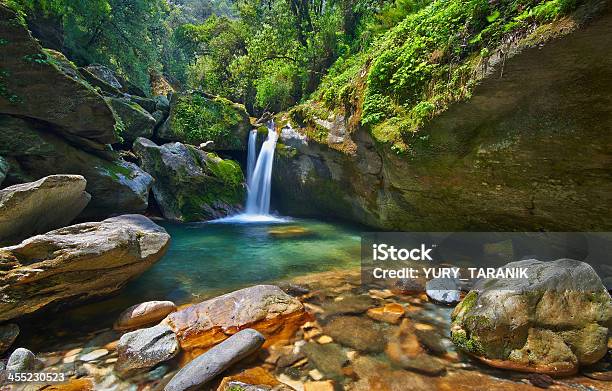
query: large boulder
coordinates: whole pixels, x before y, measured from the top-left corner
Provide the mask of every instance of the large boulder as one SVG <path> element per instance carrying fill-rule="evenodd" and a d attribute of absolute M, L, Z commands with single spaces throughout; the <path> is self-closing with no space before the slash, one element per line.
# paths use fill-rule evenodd
<path fill-rule="evenodd" d="M 347 105 L 344 115 L 330 113 L 313 103 L 293 109 L 288 115 L 295 129 L 281 134 L 273 174 L 273 185 L 279 209 L 286 214 L 335 216 L 388 230 L 421 231 L 518 231 L 604 231 L 612 229 L 609 211 L 612 207 L 612 182 L 609 175 L 609 159 L 606 151 L 612 143 L 612 117 L 608 114 L 612 103 L 612 30 L 612 14 L 608 10 L 601 16 L 589 18 L 590 23 L 579 30 L 571 18 L 550 28 L 557 36 L 566 35 L 542 45 L 537 44 L 525 47 L 489 69 L 490 75 L 475 86 L 465 101 L 452 105 L 416 132 L 402 135 L 408 150 L 403 153 L 384 140 L 385 132 L 394 132 L 397 128 L 373 130 L 361 125 L 362 102 L 356 102 L 354 107 Z M 536 42 L 542 28 L 528 38 Z M 357 82 L 354 87 L 358 92 L 363 84 Z"/>
<path fill-rule="evenodd" d="M 206 220 L 225 216 L 238 210 L 245 197 L 244 177 L 240 167 L 235 161 L 221 159 L 211 153 L 206 153 L 192 146 L 179 143 L 170 143 L 159 146 L 146 138 L 138 138 L 134 144 L 134 151 L 139 158 L 141 167 L 155 178 L 153 186 L 153 194 L 165 218 L 178 221 L 191 221 Z"/>
<path fill-rule="evenodd" d="M 85 191 L 86 181 L 81 175 L 51 175 L 34 182 L 14 185 L 0 190 L 0 244 L 5 243 L 17 242 L 35 234 L 43 233 L 69 224 L 74 218 L 80 214 L 89 202 L 91 196 Z"/>
<path fill-rule="evenodd" d="M 186 360 L 190 359 L 229 337 L 237 331 L 246 328 L 252 328 L 262 333 L 265 337 L 268 345 L 291 338 L 308 317 L 302 304 L 296 299 L 288 295 L 276 286 L 268 285 L 258 285 L 236 291 L 196 304 L 188 306 L 170 314 L 164 321 L 176 332 L 182 349 L 187 352 Z"/>
<path fill-rule="evenodd" d="M 121 132 L 121 135 L 125 142 L 132 142 L 139 137 L 145 137 L 149 138 L 153 136 L 153 129 L 156 123 L 156 121 L 149 112 L 139 105 L 128 98 L 123 97 L 121 98 L 107 98 L 116 113 L 121 117 L 124 126 Z"/>
<path fill-rule="evenodd" d="M 175 356 L 180 350 L 176 336 L 172 330 L 166 325 L 158 325 L 153 327 L 138 330 L 124 334 L 120 339 L 117 346 L 118 359 L 114 368 L 117 372 L 123 375 L 129 375 L 139 371 L 151 368 L 160 363 L 170 359 Z"/>
<path fill-rule="evenodd" d="M 0 321 L 14 318 L 37 311 L 52 304 L 71 302 L 108 294 L 119 289 L 129 280 L 139 275 L 162 257 L 168 248 L 170 237 L 163 228 L 159 227 L 146 217 L 139 215 L 124 215 L 97 222 L 82 223 L 63 228 L 30 238 L 14 246 L 0 248 L 0 262 L 3 266 L 0 282 Z"/>
<path fill-rule="evenodd" d="M 608 334 L 612 324 L 612 299 L 596 273 L 588 264 L 570 259 L 562 259 L 551 262 L 543 262 L 536 260 L 527 260 L 506 264 L 505 268 L 527 268 L 528 279 L 488 279 L 480 280 L 452 313 L 451 338 L 457 346 L 493 366 L 515 370 L 563 375 L 576 372 L 579 366 L 592 364 L 604 357 L 607 351 Z"/>
<path fill-rule="evenodd" d="M 0 41 L 2 41 L 2 50 L 0 84 L 2 92 L 0 96 L 0 113 L 36 118 L 56 126 L 59 131 L 65 134 L 98 142 L 104 144 L 114 143 L 118 140 L 115 129 L 116 123 L 115 116 L 112 110 L 96 90 L 77 76 L 76 66 L 73 73 L 65 73 L 65 63 L 58 61 L 56 57 L 47 54 L 32 36 L 16 13 L 4 5 L 0 5 Z"/>
<path fill-rule="evenodd" d="M 257 351 L 265 343 L 265 337 L 257 331 L 252 329 L 245 329 L 237 333 L 192 361 L 180 370 L 171 380 L 164 389 L 166 391 L 185 391 L 189 390 L 200 389 L 209 382 L 234 364 Z"/>
<path fill-rule="evenodd" d="M 177 141 L 196 145 L 213 140 L 216 150 L 245 150 L 247 135 L 250 128 L 250 120 L 244 106 L 232 102 L 227 99 L 203 93 L 193 92 L 191 93 L 173 94 L 169 116 L 165 123 L 157 130 L 156 135 L 159 139 L 167 141 Z"/>
<path fill-rule="evenodd" d="M 43 124 L 29 120 L 0 115 L 0 155 L 10 157 L 13 162 L 6 181 L 13 183 L 36 180 L 46 176 L 57 174 L 67 174 L 82 175 L 87 181 L 86 190 L 93 198 L 81 216 L 95 218 L 115 214 L 141 212 L 147 209 L 149 190 L 154 179 L 134 164 L 115 158 L 109 159 L 76 147 L 52 132 Z"/>

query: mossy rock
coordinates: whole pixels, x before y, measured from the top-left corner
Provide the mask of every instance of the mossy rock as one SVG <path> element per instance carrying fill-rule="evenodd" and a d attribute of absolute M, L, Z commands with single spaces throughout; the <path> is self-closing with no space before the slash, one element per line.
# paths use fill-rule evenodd
<path fill-rule="evenodd" d="M 511 263 L 503 267 L 527 269 L 528 279 L 488 279 L 480 280 L 452 313 L 451 339 L 458 348 L 471 354 L 494 366 L 503 368 L 560 375 L 575 373 L 580 365 L 591 365 L 604 357 L 607 351 L 607 338 L 612 319 L 612 299 L 596 273 L 588 264 L 576 260 L 561 259 L 553 262 L 530 260 Z"/>
<path fill-rule="evenodd" d="M 112 98 L 106 98 L 113 110 L 121 119 L 123 126 L 120 135 L 124 141 L 132 142 L 139 137 L 152 137 L 153 133 L 153 129 L 157 122 L 151 114 L 138 104 L 128 98 Z"/>
<path fill-rule="evenodd" d="M 177 141 L 197 145 L 209 141 L 213 141 L 216 150 L 245 150 L 247 134 L 250 128 L 250 122 L 248 114 L 243 106 L 230 101 L 224 98 L 196 92 L 190 93 L 174 94 L 172 98 L 169 119 L 157 130 L 157 138 L 168 141 Z"/>
<path fill-rule="evenodd" d="M 145 138 L 138 138 L 134 144 L 134 151 L 140 159 L 140 165 L 156 179 L 153 188 L 153 194 L 165 218 L 172 220 L 185 222 L 207 220 L 222 217 L 235 212 L 240 208 L 245 196 L 244 176 L 238 163 L 234 161 L 220 158 L 214 153 L 206 153 L 192 146 L 177 142 L 165 144 L 160 146 Z"/>

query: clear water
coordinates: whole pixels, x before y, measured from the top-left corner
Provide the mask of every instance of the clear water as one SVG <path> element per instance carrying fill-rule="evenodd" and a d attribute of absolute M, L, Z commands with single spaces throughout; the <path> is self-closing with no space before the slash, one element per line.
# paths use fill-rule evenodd
<path fill-rule="evenodd" d="M 179 304 L 198 301 L 250 285 L 271 282 L 294 276 L 328 270 L 355 267 L 360 263 L 360 241 L 359 230 L 355 227 L 313 220 L 292 219 L 283 223 L 220 224 L 210 223 L 174 224 L 161 222 L 173 239 L 166 255 L 146 272 L 130 283 L 114 297 L 55 313 L 47 313 L 33 320 L 22 334 L 32 348 L 44 348 L 33 343 L 41 336 L 40 343 L 48 348 L 50 335 L 60 335 L 68 330 L 70 334 L 65 336 L 66 341 L 82 334 L 111 326 L 119 313 L 129 306 L 147 300 L 172 300 Z M 288 228 L 306 233 L 282 236 L 278 231 Z"/>

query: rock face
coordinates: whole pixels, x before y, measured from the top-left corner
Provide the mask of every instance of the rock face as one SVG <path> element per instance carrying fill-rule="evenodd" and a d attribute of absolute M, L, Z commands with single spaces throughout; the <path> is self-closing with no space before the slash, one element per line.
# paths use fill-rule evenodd
<path fill-rule="evenodd" d="M 126 375 L 131 374 L 140 370 L 149 369 L 162 362 L 170 359 L 176 355 L 179 351 L 179 345 L 175 334 L 167 325 L 158 325 L 154 327 L 138 330 L 124 334 L 120 339 L 117 348 L 118 356 L 118 360 L 114 368 L 118 373 Z"/>
<path fill-rule="evenodd" d="M 609 158 L 606 152 L 612 144 L 612 120 L 608 108 L 612 106 L 612 52 L 606 49 L 612 45 L 612 15 L 609 11 L 585 27 L 540 47 L 527 48 L 505 62 L 502 78 L 498 68 L 475 88 L 470 99 L 452 106 L 417 133 L 404 137 L 410 151 L 404 155 L 398 155 L 386 144 L 377 142 L 366 128 L 360 127 L 360 107 L 342 116 L 319 116 L 297 112 L 290 113 L 295 130 L 286 129 L 281 134 L 275 163 L 273 184 L 277 205 L 281 211 L 290 215 L 335 216 L 389 230 L 438 231 L 486 230 L 565 231 L 611 230 L 612 226 L 609 211 L 612 207 L 612 182 L 609 175 Z"/>
<path fill-rule="evenodd" d="M 131 306 L 122 313 L 121 313 L 114 325 L 114 329 L 119 330 L 126 330 L 138 328 L 147 325 L 158 322 L 165 318 L 170 313 L 176 311 L 177 307 L 172 301 L 150 301 Z"/>
<path fill-rule="evenodd" d="M 199 389 L 218 375 L 227 369 L 233 364 L 252 354 L 260 348 L 265 341 L 265 337 L 257 331 L 252 329 L 245 329 L 235 334 L 210 350 L 196 358 L 180 370 L 171 380 L 164 389 L 166 391 L 182 391 Z"/>
<path fill-rule="evenodd" d="M 91 297 L 104 295 L 119 289 L 129 280 L 140 274 L 163 256 L 168 247 L 170 238 L 166 231 L 145 217 L 138 215 L 124 215 L 99 222 L 83 223 L 52 231 L 26 240 L 15 246 L 0 248 L 0 261 L 4 266 L 0 281 L 0 294 L 3 298 L 0 304 L 0 321 L 31 313 L 55 303 L 76 301 Z"/>
<path fill-rule="evenodd" d="M 113 213 L 130 213 L 143 211 L 147 208 L 149 190 L 154 179 L 134 164 L 94 152 L 89 152 L 75 146 L 53 133 L 43 124 L 29 120 L 0 115 L 0 154 L 14 160 L 6 182 L 16 183 L 33 181 L 49 175 L 60 174 L 69 174 L 82 175 L 87 181 L 86 191 L 93 197 L 82 215 L 88 217 L 103 217 Z"/>
<path fill-rule="evenodd" d="M 8 323 L 10 324 L 5 324 L 0 326 L 0 355 L 7 351 L 13 343 L 19 334 L 20 330 L 16 324 Z"/>
<path fill-rule="evenodd" d="M 460 348 L 476 356 L 490 365 L 516 370 L 552 374 L 568 374 L 576 372 L 579 366 L 595 363 L 606 355 L 608 333 L 612 323 L 612 299 L 594 270 L 587 263 L 566 259 L 550 262 L 531 260 L 510 263 L 504 267 L 523 267 L 528 269 L 528 279 L 496 279 L 479 281 L 474 288 L 453 311 L 451 333 L 453 342 Z"/>
<path fill-rule="evenodd" d="M 160 139 L 167 141 L 176 141 L 196 145 L 213 140 L 216 150 L 246 150 L 247 133 L 250 129 L 250 123 L 248 114 L 243 106 L 223 98 L 203 93 L 193 92 L 191 93 L 173 94 L 169 116 L 165 123 L 157 131 L 156 136 Z"/>
<path fill-rule="evenodd" d="M 109 98 L 109 101 L 114 110 L 122 119 L 124 127 L 121 133 L 121 135 L 125 142 L 133 142 L 136 138 L 141 137 L 149 138 L 153 136 L 153 129 L 156 123 L 155 118 L 138 104 L 127 98 Z"/>
<path fill-rule="evenodd" d="M 238 210 L 245 197 L 245 190 L 244 179 L 240 166 L 234 161 L 221 159 L 212 154 L 208 154 L 189 145 L 178 143 L 170 143 L 159 146 L 147 139 L 138 138 L 134 144 L 134 151 L 139 158 L 141 167 L 154 177 L 153 194 L 165 218 L 178 221 L 194 221 L 211 219 L 225 216 Z"/>
<path fill-rule="evenodd" d="M 0 185 L 1 187 L 2 183 L 6 177 L 7 174 L 9 169 L 9 165 L 7 161 L 1 156 L 0 157 Z"/>
<path fill-rule="evenodd" d="M 115 130 L 115 117 L 111 109 L 100 95 L 88 84 L 64 71 L 65 65 L 58 62 L 56 58 L 48 55 L 32 37 L 26 27 L 22 25 L 15 13 L 4 5 L 0 5 L 0 38 L 4 43 L 2 47 L 2 68 L 6 76 L 1 76 L 1 83 L 6 91 L 0 97 L 0 113 L 31 117 L 55 125 L 64 134 L 89 140 L 104 144 L 117 142 Z"/>
<path fill-rule="evenodd" d="M 5 243 L 17 242 L 35 234 L 43 233 L 53 229 L 67 225 L 85 208 L 91 198 L 89 194 L 85 192 L 86 182 L 82 176 L 74 175 L 55 175 L 46 177 L 34 182 L 15 185 L 0 190 L 0 244 Z"/>
<path fill-rule="evenodd" d="M 178 336 L 182 349 L 188 353 L 187 360 L 194 357 L 225 339 L 239 330 L 247 328 L 252 328 L 262 333 L 266 338 L 268 345 L 280 341 L 287 340 L 293 336 L 301 324 L 307 320 L 308 316 L 300 302 L 283 292 L 280 288 L 270 285 L 258 285 L 229 293 L 200 303 L 189 306 L 171 314 L 164 320 Z"/>

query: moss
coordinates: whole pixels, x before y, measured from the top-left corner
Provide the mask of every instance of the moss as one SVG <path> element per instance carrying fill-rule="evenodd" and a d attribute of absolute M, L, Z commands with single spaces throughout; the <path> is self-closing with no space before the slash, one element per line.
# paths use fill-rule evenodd
<path fill-rule="evenodd" d="M 116 181 L 120 181 L 122 176 L 126 178 L 133 178 L 133 171 L 129 168 L 119 164 L 104 161 L 101 166 L 96 167 L 105 173 Z"/>
<path fill-rule="evenodd" d="M 197 144 L 211 140 L 218 146 L 225 146 L 229 148 L 238 148 L 242 142 L 236 135 L 236 130 L 243 125 L 243 118 L 240 108 L 230 101 L 219 97 L 210 98 L 193 92 L 193 94 L 181 95 L 173 109 L 173 115 L 171 123 L 171 129 L 174 134 L 189 143 Z"/>
<path fill-rule="evenodd" d="M 485 352 L 483 347 L 481 343 L 477 339 L 468 337 L 465 330 L 459 330 L 451 333 L 451 340 L 458 348 L 476 355 L 482 356 Z"/>

